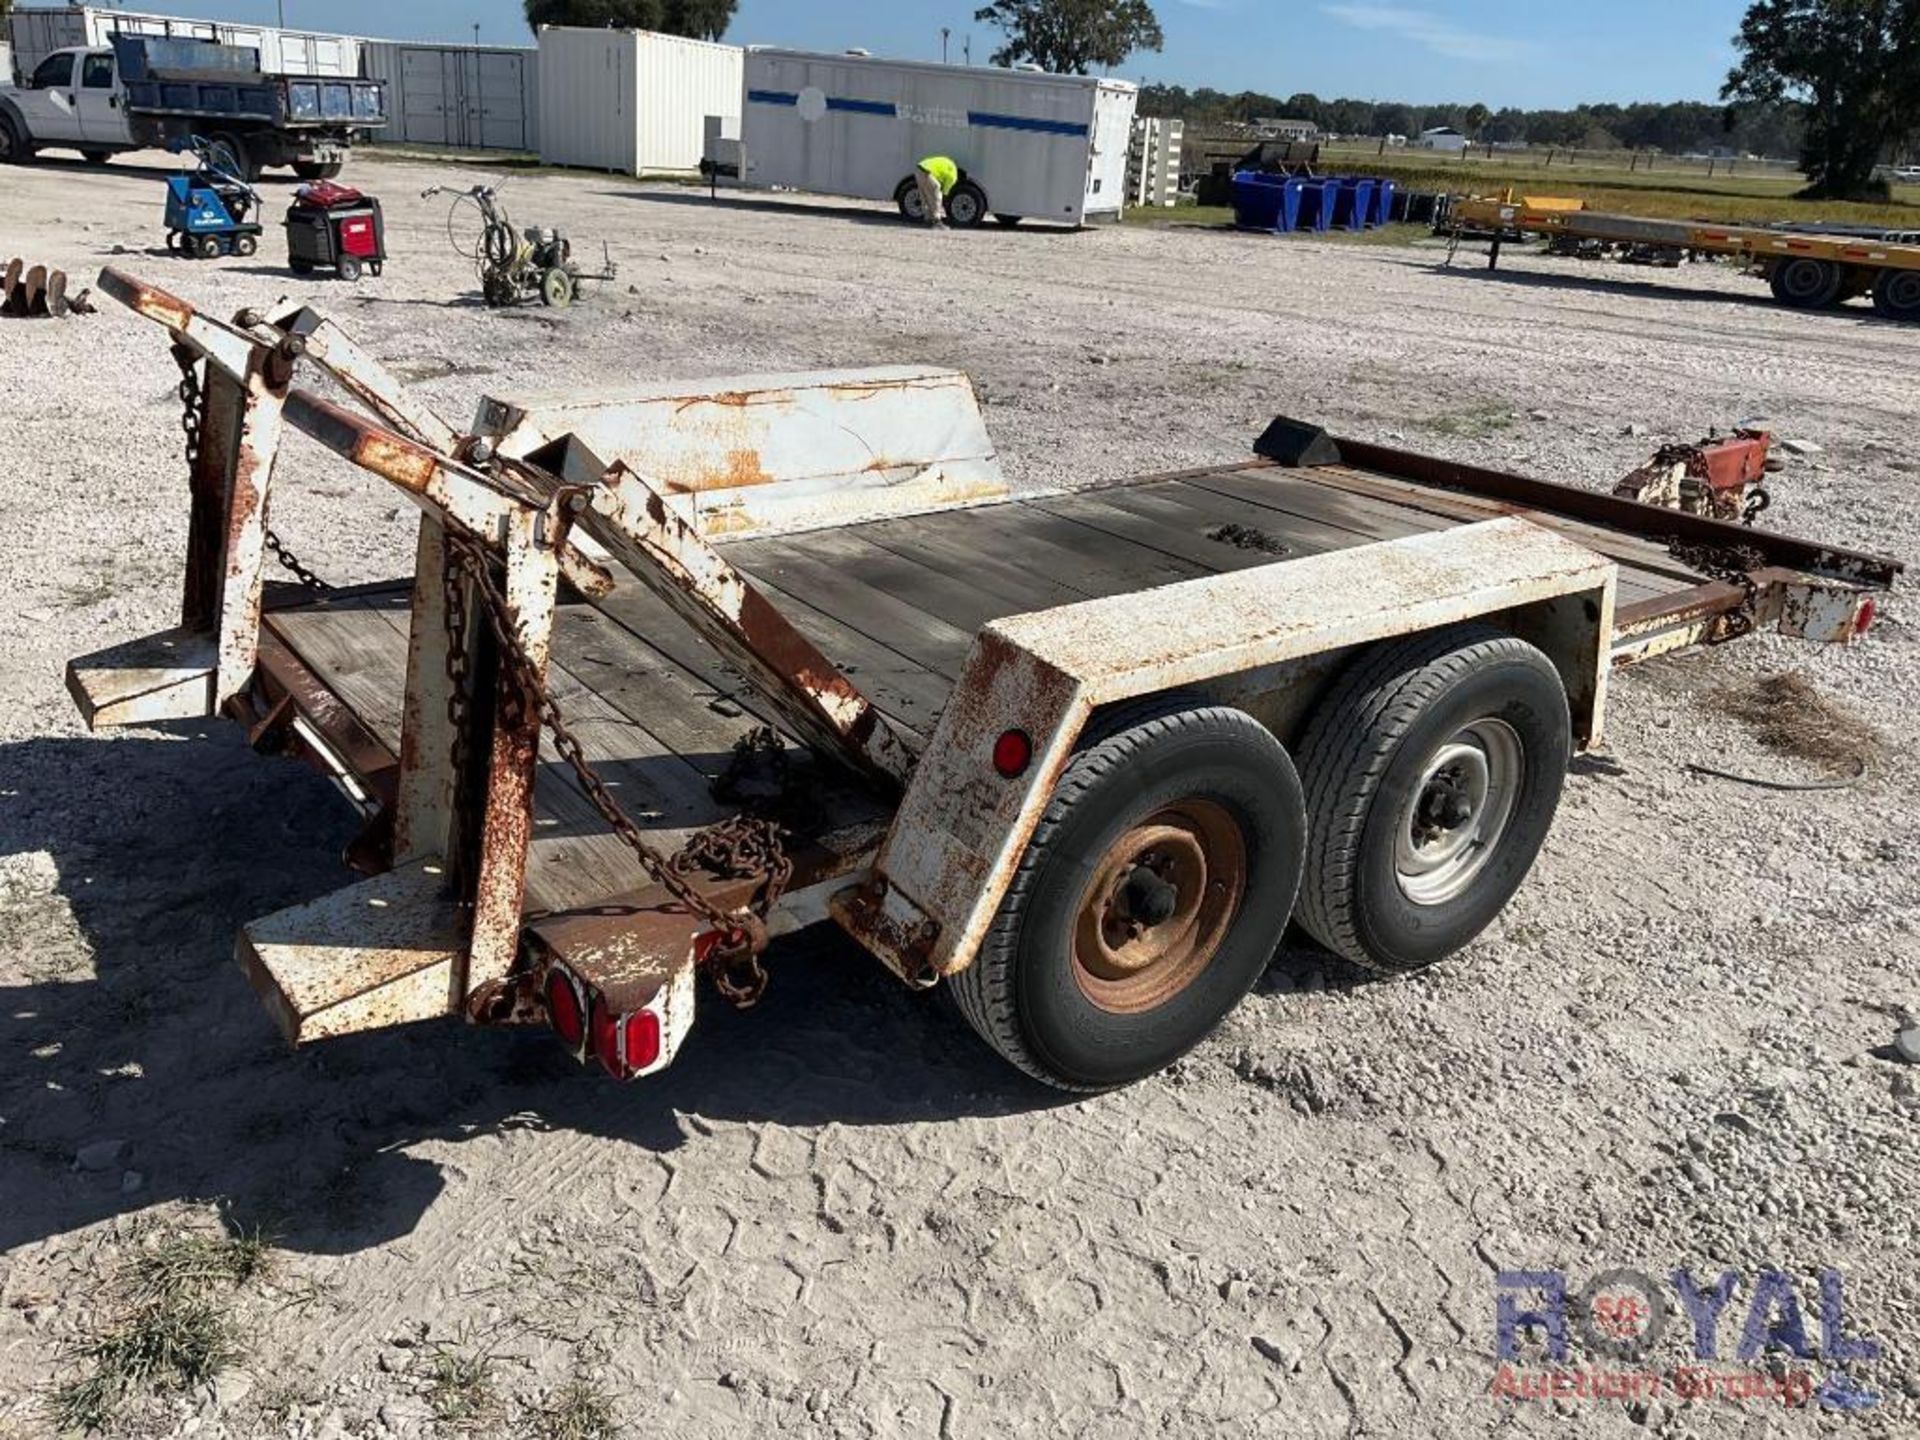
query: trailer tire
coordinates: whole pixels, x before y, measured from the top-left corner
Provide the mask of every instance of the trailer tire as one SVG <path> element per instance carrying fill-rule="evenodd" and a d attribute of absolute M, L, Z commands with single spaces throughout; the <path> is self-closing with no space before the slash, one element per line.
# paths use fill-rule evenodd
<path fill-rule="evenodd" d="M 1069 765 L 1030 841 L 979 955 L 949 982 L 957 1007 L 980 1037 L 1026 1074 L 1063 1090 L 1093 1092 L 1127 1084 L 1164 1068 L 1206 1037 L 1250 989 L 1268 964 L 1286 928 L 1300 881 L 1306 822 L 1299 777 L 1276 737 L 1244 712 L 1223 707 L 1185 708 L 1176 700 L 1170 710 L 1144 717 L 1082 750 Z M 1173 907 L 1115 946 L 1129 904 Z"/>
<path fill-rule="evenodd" d="M 949 224 L 957 228 L 968 229 L 976 228 L 984 222 L 988 214 L 988 201 L 985 192 L 971 180 L 961 180 L 946 199 L 946 217 Z"/>
<path fill-rule="evenodd" d="M 1569 705 L 1560 675 L 1540 649 L 1487 625 L 1475 624 L 1384 643 L 1367 650 L 1334 685 L 1307 725 L 1297 750 L 1306 790 L 1310 842 L 1298 918 L 1312 936 L 1337 954 L 1379 973 L 1406 973 L 1434 964 L 1469 944 L 1499 914 L 1528 873 L 1552 824 L 1571 752 Z"/>
<path fill-rule="evenodd" d="M 1881 271 L 1875 281 L 1872 292 L 1874 308 L 1884 318 L 1911 322 L 1920 320 L 1920 271 L 1888 268 Z"/>
<path fill-rule="evenodd" d="M 1838 301 L 1844 280 L 1843 270 L 1833 263 L 1805 257 L 1796 257 L 1777 264 L 1769 276 L 1769 283 L 1774 299 L 1793 308 L 1813 310 L 1828 308 Z"/>
<path fill-rule="evenodd" d="M 295 162 L 292 167 L 297 178 L 303 181 L 310 182 L 337 178 L 344 168 L 342 162 Z"/>
<path fill-rule="evenodd" d="M 902 218 L 912 223 L 919 224 L 926 222 L 920 201 L 917 183 L 911 175 L 897 186 L 894 196 L 895 203 Z"/>
<path fill-rule="evenodd" d="M 103 167 L 109 163 L 113 155 L 111 151 L 96 149 L 89 149 L 82 152 L 84 163 L 97 167 Z"/>
<path fill-rule="evenodd" d="M 1023 221 L 1025 217 L 996 212 L 993 218 L 997 224 L 1004 228 L 1017 228 Z"/>

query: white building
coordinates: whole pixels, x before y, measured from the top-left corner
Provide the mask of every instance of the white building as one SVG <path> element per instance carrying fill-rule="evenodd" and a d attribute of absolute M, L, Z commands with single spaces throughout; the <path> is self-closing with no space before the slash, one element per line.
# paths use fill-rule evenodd
<path fill-rule="evenodd" d="M 1422 131 L 1417 143 L 1419 148 L 1452 153 L 1463 153 L 1468 145 L 1468 138 L 1455 127 L 1443 126 Z"/>

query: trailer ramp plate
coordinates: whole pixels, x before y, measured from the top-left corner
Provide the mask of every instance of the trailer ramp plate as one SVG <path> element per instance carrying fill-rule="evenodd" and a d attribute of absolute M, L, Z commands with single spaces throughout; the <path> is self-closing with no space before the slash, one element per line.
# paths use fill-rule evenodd
<path fill-rule="evenodd" d="M 290 1041 L 296 1045 L 323 1038 L 444 1016 L 456 1009 L 461 959 L 467 947 L 461 918 L 437 862 L 423 860 L 248 923 L 237 944 L 237 960 Z"/>
<path fill-rule="evenodd" d="M 202 718 L 212 714 L 212 685 L 216 662 L 213 636 L 182 628 L 158 633 L 69 661 L 66 685 L 91 731 L 172 719 Z"/>

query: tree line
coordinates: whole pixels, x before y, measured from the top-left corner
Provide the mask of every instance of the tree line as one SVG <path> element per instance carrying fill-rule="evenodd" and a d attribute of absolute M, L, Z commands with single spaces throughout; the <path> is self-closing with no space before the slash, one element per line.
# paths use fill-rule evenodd
<path fill-rule="evenodd" d="M 1452 103 L 1425 105 L 1345 99 L 1324 100 L 1308 92 L 1282 98 L 1254 91 L 1229 94 L 1207 88 L 1190 91 L 1181 86 L 1147 85 L 1140 91 L 1140 114 L 1183 118 L 1192 123 L 1242 122 L 1275 117 L 1309 120 L 1328 134 L 1365 137 L 1416 136 L 1430 128 L 1451 127 L 1481 143 L 1541 145 L 1583 149 L 1650 149 L 1672 154 L 1706 153 L 1722 146 L 1739 152 L 1786 158 L 1799 154 L 1805 128 L 1798 107 L 1780 103 L 1759 103 L 1734 107 L 1694 101 L 1583 105 L 1570 109 L 1490 108 L 1482 104 Z"/>

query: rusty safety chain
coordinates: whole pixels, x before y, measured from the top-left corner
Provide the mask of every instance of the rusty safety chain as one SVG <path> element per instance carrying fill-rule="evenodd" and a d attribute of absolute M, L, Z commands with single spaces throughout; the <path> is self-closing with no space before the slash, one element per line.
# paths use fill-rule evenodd
<path fill-rule="evenodd" d="M 1751 633 L 1755 626 L 1758 587 L 1750 572 L 1766 565 L 1766 558 L 1757 549 L 1747 546 L 1685 542 L 1675 537 L 1669 539 L 1667 549 L 1673 558 L 1713 579 L 1739 587 L 1745 594 L 1740 606 L 1727 614 L 1731 627 L 1726 639 L 1736 639 Z"/>
<path fill-rule="evenodd" d="M 501 655 L 500 701 L 507 724 L 535 714 L 596 811 L 638 860 L 643 870 L 689 911 L 712 926 L 721 939 L 701 961 L 723 998 L 743 1010 L 759 1002 L 769 980 L 759 957 L 767 942 L 764 915 L 780 898 L 792 874 L 792 862 L 783 850 L 779 828 L 770 821 L 740 814 L 697 833 L 676 856 L 665 856 L 651 847 L 591 763 L 525 648 L 515 616 L 494 578 L 489 558 L 478 542 L 448 530 L 445 579 L 449 636 L 448 674 L 454 683 L 448 709 L 463 759 L 470 704 L 463 581 L 472 584 Z M 703 868 L 730 879 L 765 876 L 750 909 L 733 914 L 716 907 L 689 881 L 690 872 Z"/>
<path fill-rule="evenodd" d="M 176 343 L 171 349 L 182 376 L 177 392 L 182 403 L 182 428 L 186 437 L 186 456 L 191 474 L 198 475 L 201 434 L 205 412 L 205 394 L 199 379 L 199 360 L 189 347 Z M 302 586 L 317 593 L 329 592 L 333 587 L 301 562 L 297 556 L 269 526 L 264 533 L 265 546 L 280 565 L 296 578 Z"/>

